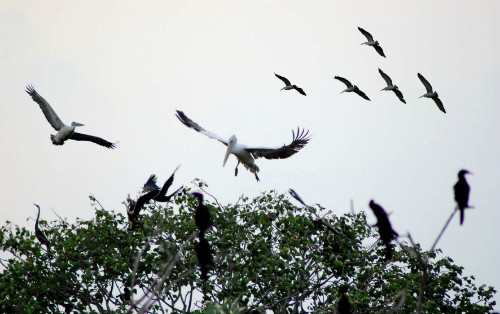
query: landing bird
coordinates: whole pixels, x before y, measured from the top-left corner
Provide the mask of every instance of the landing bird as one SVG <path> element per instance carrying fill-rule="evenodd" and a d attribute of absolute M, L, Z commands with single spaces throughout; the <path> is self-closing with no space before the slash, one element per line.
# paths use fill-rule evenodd
<path fill-rule="evenodd" d="M 260 170 L 253 160 L 262 157 L 269 159 L 282 159 L 287 158 L 293 155 L 306 145 L 310 139 L 308 136 L 308 131 L 298 129 L 296 134 L 293 130 L 293 142 L 287 145 L 277 148 L 248 147 L 242 144 L 239 144 L 235 135 L 233 135 L 227 140 L 215 134 L 205 130 L 196 123 L 190 119 L 181 111 L 177 110 L 177 118 L 186 126 L 213 139 L 215 139 L 227 146 L 227 148 L 222 165 L 224 166 L 230 154 L 235 155 L 238 161 L 235 170 L 235 177 L 238 173 L 238 167 L 241 162 L 244 165 L 246 169 L 253 173 L 257 181 L 260 180 L 257 174 Z"/>
<path fill-rule="evenodd" d="M 32 85 L 28 85 L 26 88 L 26 92 L 31 96 L 34 101 L 38 103 L 47 120 L 56 131 L 58 131 L 56 135 L 51 135 L 51 140 L 54 145 L 63 145 L 65 141 L 69 139 L 79 141 L 89 141 L 102 146 L 113 149 L 116 144 L 107 141 L 99 137 L 84 134 L 75 132 L 75 128 L 84 125 L 77 122 L 72 122 L 70 126 L 64 124 L 46 100 L 38 94 Z"/>
<path fill-rule="evenodd" d="M 360 45 L 366 44 L 366 45 L 374 47 L 378 54 L 384 57 L 386 57 L 384 53 L 382 48 L 380 46 L 378 41 L 374 41 L 373 37 L 370 33 L 359 27 L 358 26 L 358 30 L 366 37 L 368 41 L 364 43 L 363 43 Z"/>
<path fill-rule="evenodd" d="M 203 280 L 207 280 L 208 278 L 209 266 L 214 265 L 213 258 L 212 248 L 210 244 L 205 238 L 206 237 L 200 237 L 198 243 L 196 247 L 197 258 L 200 265 L 201 274 L 200 278 Z"/>
<path fill-rule="evenodd" d="M 50 245 L 49 241 L 43 232 L 39 227 L 40 208 L 39 205 L 35 204 L 34 204 L 38 209 L 38 213 L 35 224 L 35 235 L 38 240 L 41 244 L 45 245 L 48 253 L 50 253 Z"/>
<path fill-rule="evenodd" d="M 286 86 L 281 89 L 282 90 L 287 90 L 294 89 L 300 93 L 301 94 L 305 96 L 306 96 L 306 93 L 300 88 L 295 85 L 292 85 L 290 81 L 286 78 L 275 73 L 274 73 L 276 77 L 277 77 L 283 81 L 284 82 Z"/>
<path fill-rule="evenodd" d="M 347 92 L 354 92 L 363 98 L 369 101 L 371 100 L 355 85 L 352 85 L 348 80 L 342 77 L 336 76 L 333 78 L 336 79 L 344 83 L 347 87 L 348 88 L 344 90 L 340 93 Z"/>
<path fill-rule="evenodd" d="M 386 259 L 389 260 L 392 258 L 392 251 L 390 246 L 390 242 L 398 236 L 398 233 L 394 231 L 387 215 L 385 211 L 381 206 L 377 204 L 372 200 L 369 202 L 369 206 L 372 210 L 377 219 L 377 224 L 373 225 L 378 227 L 380 238 L 386 247 Z"/>
<path fill-rule="evenodd" d="M 379 72 L 383 79 L 386 81 L 387 87 L 384 88 L 380 91 L 387 91 L 391 90 L 394 92 L 401 102 L 406 103 L 406 102 L 402 93 L 396 85 L 393 85 L 391 78 L 379 68 Z"/>
<path fill-rule="evenodd" d="M 457 206 L 460 211 L 460 225 L 462 225 L 464 220 L 464 212 L 466 208 L 471 208 L 468 204 L 470 189 L 465 177 L 466 174 L 472 174 L 467 170 L 459 170 L 458 177 L 458 182 L 454 186 L 454 191 L 455 199 Z"/>
<path fill-rule="evenodd" d="M 213 222 L 211 218 L 210 212 L 208 208 L 204 203 L 204 199 L 202 194 L 197 192 L 192 193 L 192 195 L 198 199 L 198 205 L 195 212 L 195 223 L 199 231 L 199 236 L 200 238 L 204 237 L 206 230 L 213 225 Z"/>
<path fill-rule="evenodd" d="M 438 97 L 438 93 L 434 91 L 432 87 L 428 81 L 419 73 L 418 72 L 418 76 L 421 81 L 425 87 L 427 92 L 427 93 L 419 97 L 419 98 L 424 97 L 428 98 L 432 98 L 438 107 L 442 112 L 446 113 L 446 111 L 441 101 Z"/>

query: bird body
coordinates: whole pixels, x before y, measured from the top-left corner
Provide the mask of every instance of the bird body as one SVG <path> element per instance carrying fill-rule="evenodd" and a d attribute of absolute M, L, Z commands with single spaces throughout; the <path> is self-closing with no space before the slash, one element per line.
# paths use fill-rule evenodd
<path fill-rule="evenodd" d="M 223 166 L 225 165 L 230 154 L 232 154 L 237 158 L 238 162 L 235 169 L 235 175 L 237 175 L 239 163 L 242 163 L 246 169 L 253 173 L 257 181 L 260 180 L 257 174 L 259 171 L 259 167 L 255 164 L 255 160 L 262 157 L 268 159 L 280 159 L 287 158 L 293 155 L 306 145 L 310 138 L 308 135 L 308 131 L 298 129 L 296 133 L 292 130 L 293 139 L 291 144 L 276 148 L 250 147 L 239 143 L 235 135 L 233 135 L 227 140 L 202 128 L 196 123 L 190 119 L 181 111 L 177 110 L 177 118 L 186 126 L 193 129 L 198 132 L 203 134 L 210 138 L 215 139 L 227 146 L 223 162 Z"/>
<path fill-rule="evenodd" d="M 386 246 L 386 259 L 388 260 L 392 258 L 392 250 L 390 246 L 390 242 L 398 236 L 399 236 L 397 232 L 393 230 L 392 226 L 390 222 L 387 214 L 383 208 L 372 200 L 369 202 L 369 206 L 372 210 L 377 219 L 377 222 L 375 226 L 377 226 L 382 243 Z"/>
<path fill-rule="evenodd" d="M 334 79 L 336 79 L 342 82 L 346 85 L 347 88 L 340 93 L 347 92 L 354 92 L 363 98 L 369 101 L 370 101 L 370 98 L 355 85 L 351 84 L 348 80 L 344 78 L 339 76 L 335 76 Z"/>
<path fill-rule="evenodd" d="M 434 92 L 433 89 L 430 83 L 419 73 L 418 74 L 418 78 L 419 78 L 426 89 L 427 92 L 423 95 L 418 98 L 420 98 L 424 97 L 433 99 L 437 106 L 442 112 L 446 113 L 446 111 L 442 102 L 439 98 L 438 94 L 435 90 Z"/>
<path fill-rule="evenodd" d="M 290 82 L 288 79 L 275 73 L 274 73 L 276 77 L 277 77 L 285 83 L 285 87 L 284 87 L 280 90 L 289 90 L 294 89 L 304 96 L 306 96 L 306 94 L 303 90 L 302 88 L 298 87 Z"/>
<path fill-rule="evenodd" d="M 38 212 L 35 224 L 35 235 L 37 239 L 41 244 L 45 245 L 48 253 L 50 253 L 50 243 L 49 241 L 43 232 L 39 227 L 40 208 L 39 205 L 35 204 L 34 205 L 38 208 Z"/>
<path fill-rule="evenodd" d="M 26 88 L 26 92 L 31 96 L 34 101 L 38 103 L 47 120 L 56 131 L 59 131 L 54 135 L 50 136 L 51 140 L 54 145 L 63 145 L 66 140 L 89 141 L 107 148 L 115 149 L 115 144 L 107 141 L 99 137 L 89 135 L 75 132 L 75 127 L 84 126 L 83 124 L 77 122 L 73 122 L 69 125 L 64 124 L 47 101 L 37 93 L 33 86 L 29 85 Z"/>
<path fill-rule="evenodd" d="M 367 42 L 362 43 L 361 45 L 367 45 L 373 47 L 374 47 L 378 54 L 382 56 L 382 57 L 386 57 L 381 46 L 380 46 L 378 41 L 374 40 L 372 35 L 370 33 L 363 29 L 359 27 L 358 26 L 358 30 L 366 37 L 367 41 Z"/>
<path fill-rule="evenodd" d="M 203 194 L 196 192 L 192 193 L 192 195 L 196 197 L 198 201 L 198 205 L 195 212 L 195 223 L 198 229 L 200 234 L 200 238 L 204 236 L 207 229 L 213 225 L 209 209 L 208 208 L 204 203 L 204 201 Z"/>
<path fill-rule="evenodd" d="M 465 209 L 470 207 L 468 203 L 470 191 L 470 187 L 465 177 L 466 174 L 470 174 L 471 173 L 467 170 L 464 169 L 459 171 L 458 176 L 458 180 L 454 187 L 454 192 L 455 200 L 457 204 L 457 207 L 460 211 L 460 225 L 462 225 L 464 221 L 464 213 Z"/>
<path fill-rule="evenodd" d="M 397 85 L 393 85 L 392 80 L 390 77 L 379 68 L 379 72 L 382 77 L 386 82 L 387 86 L 380 91 L 392 91 L 394 92 L 401 102 L 406 103 L 406 102 L 402 93 L 399 89 Z"/>

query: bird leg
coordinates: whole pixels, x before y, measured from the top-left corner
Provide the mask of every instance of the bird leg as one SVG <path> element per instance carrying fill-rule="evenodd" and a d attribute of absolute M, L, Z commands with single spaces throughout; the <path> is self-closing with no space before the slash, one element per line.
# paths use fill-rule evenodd
<path fill-rule="evenodd" d="M 235 169 L 235 176 L 237 176 L 238 172 L 238 167 L 240 163 L 239 159 Z"/>
<path fill-rule="evenodd" d="M 257 174 L 257 172 L 253 173 L 255 174 L 255 177 L 258 183 L 260 180 Z"/>

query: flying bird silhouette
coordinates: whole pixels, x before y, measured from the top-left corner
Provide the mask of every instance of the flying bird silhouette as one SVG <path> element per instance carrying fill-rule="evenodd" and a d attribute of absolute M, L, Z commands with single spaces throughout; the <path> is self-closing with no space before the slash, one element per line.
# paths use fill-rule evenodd
<path fill-rule="evenodd" d="M 467 170 L 463 169 L 458 172 L 458 180 L 454 187 L 454 194 L 458 209 L 460 210 L 460 225 L 462 225 L 464 221 L 464 212 L 466 208 L 471 208 L 468 204 L 469 197 L 470 191 L 470 187 L 465 177 L 466 174 L 472 174 Z"/>
<path fill-rule="evenodd" d="M 257 174 L 260 168 L 256 165 L 254 160 L 263 157 L 267 159 L 282 159 L 287 158 L 295 154 L 307 144 L 310 139 L 308 136 L 308 131 L 298 129 L 296 134 L 293 130 L 292 132 L 293 138 L 291 144 L 276 148 L 251 147 L 238 143 L 235 135 L 233 135 L 227 140 L 202 128 L 196 123 L 190 119 L 181 111 L 177 110 L 177 118 L 186 126 L 210 138 L 215 139 L 227 146 L 226 152 L 223 162 L 223 167 L 225 164 L 230 154 L 235 155 L 238 161 L 235 170 L 235 177 L 238 173 L 238 167 L 241 162 L 244 165 L 246 169 L 253 173 L 257 181 L 260 180 Z"/>
<path fill-rule="evenodd" d="M 380 47 L 379 42 L 374 40 L 372 35 L 370 33 L 363 29 L 359 27 L 358 26 L 358 30 L 366 37 L 367 41 L 367 42 L 362 43 L 361 45 L 365 44 L 369 46 L 372 46 L 378 53 L 380 55 L 385 58 L 386 57 L 381 46 Z"/>
<path fill-rule="evenodd" d="M 34 101 L 38 103 L 47 120 L 54 129 L 58 131 L 55 135 L 51 135 L 51 140 L 54 145 L 63 145 L 65 141 L 69 139 L 79 141 L 89 141 L 107 148 L 115 148 L 116 144 L 107 141 L 99 137 L 89 135 L 75 132 L 75 128 L 84 125 L 77 122 L 72 122 L 71 125 L 65 125 L 58 116 L 47 101 L 37 93 L 33 86 L 29 85 L 26 88 L 26 92 L 31 96 Z"/>
<path fill-rule="evenodd" d="M 274 73 L 276 77 L 277 77 L 285 83 L 285 87 L 284 87 L 280 90 L 289 90 L 294 89 L 300 93 L 301 94 L 305 96 L 306 96 L 306 93 L 300 88 L 295 85 L 292 85 L 290 81 L 286 78 L 275 73 Z"/>
<path fill-rule="evenodd" d="M 371 100 L 366 95 L 366 94 L 360 90 L 357 86 L 352 84 L 346 79 L 342 77 L 336 76 L 333 78 L 336 79 L 344 83 L 347 87 L 348 88 L 344 90 L 340 93 L 347 92 L 354 92 L 363 98 L 369 101 Z"/>
<path fill-rule="evenodd" d="M 369 206 L 372 210 L 377 219 L 377 223 L 374 225 L 378 227 L 378 229 L 381 241 L 386 247 L 386 260 L 392 259 L 392 250 L 390 244 L 390 242 L 398 236 L 398 233 L 394 231 L 390 222 L 387 214 L 383 208 L 372 200 L 369 202 Z"/>
<path fill-rule="evenodd" d="M 49 241 L 43 232 L 39 227 L 40 207 L 39 205 L 35 204 L 34 205 L 38 208 L 38 212 L 35 224 L 35 235 L 38 241 L 42 244 L 46 246 L 47 252 L 48 253 L 50 253 L 50 243 Z"/>
<path fill-rule="evenodd" d="M 418 77 L 426 88 L 427 93 L 419 97 L 420 98 L 424 97 L 428 98 L 432 98 L 434 102 L 435 102 L 437 106 L 442 112 L 446 113 L 446 111 L 442 102 L 439 98 L 437 92 L 433 91 L 433 89 L 430 83 L 419 73 L 418 72 Z"/>
<path fill-rule="evenodd" d="M 384 91 L 388 91 L 390 90 L 394 92 L 401 102 L 406 103 L 406 102 L 402 93 L 399 89 L 397 85 L 393 85 L 391 78 L 379 68 L 379 72 L 382 77 L 386 82 L 387 86 L 381 90 Z"/>

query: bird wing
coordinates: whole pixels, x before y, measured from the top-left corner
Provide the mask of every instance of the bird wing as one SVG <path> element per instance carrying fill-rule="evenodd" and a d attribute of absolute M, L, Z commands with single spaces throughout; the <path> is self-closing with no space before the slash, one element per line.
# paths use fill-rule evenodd
<path fill-rule="evenodd" d="M 38 94 L 32 85 L 28 85 L 26 88 L 26 92 L 31 96 L 34 101 L 38 103 L 47 120 L 54 129 L 58 131 L 64 126 L 64 124 L 46 100 Z"/>
<path fill-rule="evenodd" d="M 306 93 L 304 92 L 302 88 L 295 86 L 294 89 L 296 90 L 301 94 L 305 96 L 306 96 Z"/>
<path fill-rule="evenodd" d="M 431 99 L 433 99 L 437 106 L 442 112 L 446 113 L 446 111 L 442 102 L 438 97 L 434 97 Z"/>
<path fill-rule="evenodd" d="M 157 178 L 155 174 L 152 174 L 144 185 L 143 188 L 143 190 L 148 190 L 148 191 L 157 189 L 158 190 L 160 189 L 158 185 L 157 184 Z"/>
<path fill-rule="evenodd" d="M 371 34 L 365 30 L 359 27 L 358 26 L 358 30 L 366 37 L 368 41 L 373 41 L 373 38 Z"/>
<path fill-rule="evenodd" d="M 381 46 L 380 45 L 377 45 L 373 46 L 378 53 L 380 55 L 384 57 L 386 57 Z"/>
<path fill-rule="evenodd" d="M 290 81 L 286 78 L 275 73 L 274 73 L 276 77 L 277 77 L 284 82 L 286 86 L 287 86 L 291 85 Z"/>
<path fill-rule="evenodd" d="M 72 140 L 83 141 L 89 141 L 102 146 L 108 148 L 114 149 L 116 147 L 116 143 L 112 143 L 103 139 L 99 137 L 94 136 L 75 132 L 71 135 L 70 139 Z"/>
<path fill-rule="evenodd" d="M 176 168 L 169 178 L 164 184 L 157 196 L 162 196 L 166 195 L 167 192 L 169 188 L 172 184 L 174 180 L 174 176 L 177 170 L 179 169 L 180 165 L 176 167 Z"/>
<path fill-rule="evenodd" d="M 354 92 L 363 98 L 370 101 L 369 97 L 363 92 L 361 90 L 357 89 L 355 89 Z"/>
<path fill-rule="evenodd" d="M 279 148 L 245 148 L 255 159 L 262 157 L 269 159 L 282 159 L 287 158 L 298 152 L 302 148 L 307 144 L 310 139 L 308 136 L 309 131 L 302 130 L 298 129 L 296 134 L 292 129 L 293 138 L 293 142 L 288 145 L 284 145 Z"/>
<path fill-rule="evenodd" d="M 140 196 L 137 200 L 134 207 L 133 214 L 135 216 L 137 216 L 144 205 L 150 201 L 157 195 L 159 191 L 158 190 L 154 190 Z"/>
<path fill-rule="evenodd" d="M 399 99 L 402 102 L 406 104 L 406 100 L 405 102 L 404 97 L 402 93 L 399 89 L 393 89 L 393 91 Z"/>
<path fill-rule="evenodd" d="M 432 93 L 433 91 L 431 84 L 419 73 L 418 72 L 418 77 L 421 81 L 425 87 L 428 93 Z"/>
<path fill-rule="evenodd" d="M 387 85 L 389 86 L 393 86 L 391 78 L 379 68 L 379 72 L 380 74 L 386 82 Z"/>
<path fill-rule="evenodd" d="M 348 88 L 353 86 L 348 80 L 342 77 L 336 76 L 333 78 L 336 79 L 344 83 Z"/>
<path fill-rule="evenodd" d="M 185 115 L 182 111 L 176 110 L 177 112 L 176 116 L 182 123 L 188 127 L 193 129 L 198 132 L 207 136 L 210 138 L 215 139 L 227 146 L 228 144 L 227 140 L 226 140 L 219 136 L 213 133 L 206 130 L 190 119 Z"/>

